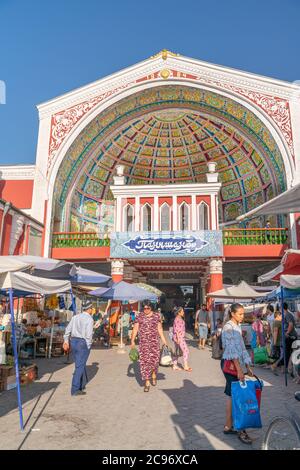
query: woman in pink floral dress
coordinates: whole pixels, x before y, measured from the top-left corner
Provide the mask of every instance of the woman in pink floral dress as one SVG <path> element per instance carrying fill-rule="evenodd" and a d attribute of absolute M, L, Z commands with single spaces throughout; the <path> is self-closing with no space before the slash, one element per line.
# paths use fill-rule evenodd
<path fill-rule="evenodd" d="M 145 382 L 144 391 L 149 393 L 150 387 L 150 378 L 152 378 L 152 384 L 154 387 L 157 383 L 157 373 L 159 365 L 160 355 L 160 337 L 164 346 L 167 344 L 163 333 L 160 314 L 154 313 L 151 306 L 147 304 L 144 307 L 144 311 L 139 314 L 133 329 L 131 341 L 131 348 L 135 348 L 135 339 L 138 333 L 139 335 L 139 355 L 140 367 L 142 378 Z"/>
<path fill-rule="evenodd" d="M 175 359 L 173 362 L 173 370 L 181 370 L 178 366 L 178 358 L 180 354 L 180 350 L 181 350 L 183 357 L 184 366 L 184 370 L 190 372 L 193 370 L 189 367 L 188 362 L 189 350 L 185 338 L 185 330 L 184 311 L 181 306 L 177 311 L 173 326 L 173 340 L 175 344 L 176 348 L 175 353 Z"/>

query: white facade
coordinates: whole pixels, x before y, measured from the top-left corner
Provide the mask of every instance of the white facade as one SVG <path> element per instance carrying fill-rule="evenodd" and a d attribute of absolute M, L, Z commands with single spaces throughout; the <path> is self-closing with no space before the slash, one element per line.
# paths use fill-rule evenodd
<path fill-rule="evenodd" d="M 165 50 L 155 56 L 119 72 L 49 101 L 38 106 L 40 123 L 38 140 L 32 214 L 38 220 L 43 221 L 46 208 L 45 256 L 49 254 L 52 225 L 53 196 L 58 171 L 71 145 L 86 126 L 100 113 L 113 104 L 130 95 L 153 87 L 171 85 L 191 86 L 204 90 L 209 90 L 230 98 L 249 109 L 260 119 L 276 141 L 285 165 L 287 186 L 288 188 L 300 181 L 300 147 L 299 122 L 300 112 L 299 85 L 294 84 L 200 61 L 177 55 Z M 211 205 L 213 213 L 217 213 L 217 200 L 212 196 Z M 217 228 L 217 217 L 213 217 L 210 222 L 212 227 Z M 176 212 L 173 221 L 174 230 L 179 225 Z M 140 223 L 136 217 L 135 222 L 138 227 Z"/>

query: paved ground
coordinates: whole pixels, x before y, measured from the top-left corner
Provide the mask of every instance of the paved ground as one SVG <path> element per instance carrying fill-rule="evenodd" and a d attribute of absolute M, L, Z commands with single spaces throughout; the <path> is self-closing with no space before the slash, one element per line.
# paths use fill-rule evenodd
<path fill-rule="evenodd" d="M 225 396 L 223 392 L 224 381 L 219 362 L 212 359 L 210 350 L 198 351 L 194 341 L 190 341 L 192 373 L 180 371 L 176 372 L 169 368 L 160 368 L 158 386 L 145 395 L 143 391 L 137 368 L 129 363 L 128 354 L 121 355 L 116 353 L 116 347 L 110 350 L 96 349 L 92 350 L 88 364 L 89 383 L 87 389 L 87 395 L 83 397 L 70 397 L 70 384 L 73 371 L 73 364 L 64 364 L 65 358 L 42 359 L 38 361 L 40 380 L 21 389 L 24 405 L 25 432 L 21 433 L 19 429 L 16 396 L 15 390 L 0 394 L 0 449 L 159 449 L 163 450 L 196 449 L 249 449 L 234 436 L 223 435 Z M 275 378 L 268 369 L 256 368 L 256 373 L 267 382 L 263 395 L 262 414 L 264 428 L 250 433 L 254 440 L 252 448 L 259 449 L 262 436 L 273 415 L 287 414 L 284 402 L 290 403 L 294 407 L 299 406 L 293 397 L 293 392 L 300 388 L 289 379 L 289 387 L 285 388 L 282 376 Z"/>

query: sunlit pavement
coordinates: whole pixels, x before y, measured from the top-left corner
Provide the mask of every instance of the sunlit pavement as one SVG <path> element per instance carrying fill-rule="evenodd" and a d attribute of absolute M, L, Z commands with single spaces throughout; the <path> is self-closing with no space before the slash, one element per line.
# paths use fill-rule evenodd
<path fill-rule="evenodd" d="M 73 370 L 73 364 L 65 364 L 65 358 L 42 359 L 37 361 L 39 369 L 39 380 L 32 384 L 22 388 L 24 419 L 26 424 L 24 433 L 19 432 L 19 420 L 15 390 L 0 394 L 0 449 L 158 449 L 162 450 L 199 449 L 258 449 L 267 426 L 273 416 L 287 413 L 284 402 L 300 411 L 300 405 L 293 399 L 294 392 L 300 389 L 289 377 L 289 386 L 285 388 L 283 375 L 274 376 L 270 370 L 257 367 L 254 372 L 266 382 L 262 398 L 262 410 L 263 430 L 249 430 L 254 445 L 250 446 L 241 443 L 236 436 L 225 436 L 223 432 L 225 410 L 224 379 L 220 369 L 220 362 L 212 359 L 209 349 L 203 351 L 197 350 L 197 342 L 190 340 L 190 361 L 193 372 L 174 371 L 170 368 L 160 368 L 157 387 L 151 387 L 150 393 L 144 393 L 138 371 L 138 366 L 130 363 L 127 349 L 125 354 L 118 354 L 116 349 L 92 349 L 88 363 L 88 377 L 87 396 L 70 397 L 70 386 Z"/>

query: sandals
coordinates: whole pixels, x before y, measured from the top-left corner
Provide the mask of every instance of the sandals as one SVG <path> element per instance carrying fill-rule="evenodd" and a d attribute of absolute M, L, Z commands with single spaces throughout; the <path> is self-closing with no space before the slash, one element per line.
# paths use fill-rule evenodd
<path fill-rule="evenodd" d="M 245 430 L 238 432 L 238 437 L 241 442 L 245 444 L 250 445 L 252 444 L 252 440 L 251 439 Z"/>
<path fill-rule="evenodd" d="M 187 372 L 192 372 L 192 368 L 190 367 L 182 369 Z"/>
<path fill-rule="evenodd" d="M 225 434 L 235 434 L 235 436 L 238 432 L 231 427 L 232 428 L 227 428 L 229 427 L 225 426 L 223 432 Z"/>
<path fill-rule="evenodd" d="M 144 388 L 144 392 L 149 392 L 150 390 L 150 385 L 145 385 Z"/>
<path fill-rule="evenodd" d="M 152 376 L 152 386 L 156 386 L 157 384 L 157 378 L 155 377 L 154 379 Z"/>

